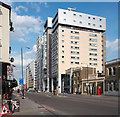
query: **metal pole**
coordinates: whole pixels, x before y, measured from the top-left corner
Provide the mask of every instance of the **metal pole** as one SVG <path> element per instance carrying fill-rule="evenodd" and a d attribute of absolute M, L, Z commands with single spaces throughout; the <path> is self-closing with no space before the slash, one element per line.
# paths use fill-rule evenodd
<path fill-rule="evenodd" d="M 22 73 L 23 85 L 22 90 L 23 92 L 22 93 L 24 99 L 24 84 L 23 71 L 23 52 L 21 47 L 21 63 Z"/>

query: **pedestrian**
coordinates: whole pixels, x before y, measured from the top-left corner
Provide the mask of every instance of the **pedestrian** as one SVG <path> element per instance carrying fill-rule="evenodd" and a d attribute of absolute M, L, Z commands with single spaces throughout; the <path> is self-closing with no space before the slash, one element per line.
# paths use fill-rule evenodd
<path fill-rule="evenodd" d="M 18 89 L 17 92 L 19 94 L 17 94 L 19 98 L 20 93 L 20 89 Z"/>

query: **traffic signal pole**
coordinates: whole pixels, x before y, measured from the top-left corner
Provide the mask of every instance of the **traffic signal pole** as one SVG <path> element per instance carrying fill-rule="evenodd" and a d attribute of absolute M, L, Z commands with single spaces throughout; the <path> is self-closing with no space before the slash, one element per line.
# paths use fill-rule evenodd
<path fill-rule="evenodd" d="M 0 111 L 1 113 L 2 105 L 2 62 L 0 62 Z M 0 114 L 0 116 L 1 116 L 1 115 Z"/>

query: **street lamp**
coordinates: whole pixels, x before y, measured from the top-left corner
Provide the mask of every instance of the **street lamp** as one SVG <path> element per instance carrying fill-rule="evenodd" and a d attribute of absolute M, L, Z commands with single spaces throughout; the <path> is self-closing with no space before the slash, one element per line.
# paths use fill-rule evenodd
<path fill-rule="evenodd" d="M 86 63 L 80 63 L 82 64 L 86 64 L 87 66 L 87 96 L 88 94 L 88 64 Z"/>
<path fill-rule="evenodd" d="M 23 97 L 22 98 L 24 99 L 24 83 L 23 70 L 23 51 L 21 47 L 21 62 L 22 74 L 23 83 L 22 92 L 23 90 L 22 95 Z M 25 47 L 28 49 L 30 49 L 30 47 Z"/>

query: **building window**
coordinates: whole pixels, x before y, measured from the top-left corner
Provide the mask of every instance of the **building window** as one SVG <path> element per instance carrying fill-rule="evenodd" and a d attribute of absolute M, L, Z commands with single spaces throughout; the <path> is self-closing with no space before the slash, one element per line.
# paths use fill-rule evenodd
<path fill-rule="evenodd" d="M 82 17 L 82 15 L 80 15 L 78 16 Z"/>
<path fill-rule="evenodd" d="M 94 16 L 93 19 L 94 20 L 95 20 Z"/>
<path fill-rule="evenodd" d="M 63 20 L 66 21 L 66 19 Z"/>
<path fill-rule="evenodd" d="M 61 31 L 64 32 L 64 30 Z"/>
<path fill-rule="evenodd" d="M 79 62 L 75 62 L 75 64 L 79 64 Z"/>
<path fill-rule="evenodd" d="M 87 18 L 90 19 L 90 17 Z"/>
<path fill-rule="evenodd" d="M 79 34 L 79 32 L 75 31 L 71 31 L 71 33 L 75 34 Z"/>
<path fill-rule="evenodd" d="M 97 34 L 94 34 L 90 33 L 89 36 L 97 37 Z"/>
<path fill-rule="evenodd" d="M 90 25 L 90 23 L 87 24 Z"/>
<path fill-rule="evenodd" d="M 64 48 L 64 45 L 62 45 L 62 48 Z"/>
<path fill-rule="evenodd" d="M 113 67 L 113 75 L 116 75 L 116 69 L 117 68 Z"/>
<path fill-rule="evenodd" d="M 91 43 L 88 45 L 92 46 L 97 47 L 97 44 Z"/>
<path fill-rule="evenodd" d="M 99 20 L 102 21 L 102 19 Z"/>
<path fill-rule="evenodd" d="M 64 40 L 61 41 L 64 42 Z"/>
<path fill-rule="evenodd" d="M 89 55 L 97 56 L 97 54 L 95 53 L 89 53 Z"/>
<path fill-rule="evenodd" d="M 88 49 L 91 51 L 97 51 L 97 49 L 91 48 Z"/>
<path fill-rule="evenodd" d="M 89 60 L 97 61 L 97 58 L 89 58 Z"/>
<path fill-rule="evenodd" d="M 97 66 L 97 63 L 89 63 L 89 65 L 93 65 Z"/>
<path fill-rule="evenodd" d="M 112 70 L 113 69 L 109 68 L 109 76 L 112 75 Z"/>
<path fill-rule="evenodd" d="M 62 50 L 62 53 L 64 53 L 64 50 Z"/>
<path fill-rule="evenodd" d="M 89 41 L 97 42 L 97 39 L 94 39 L 90 38 Z"/>
<path fill-rule="evenodd" d="M 80 24 L 82 24 L 82 21 L 80 21 Z"/>
<path fill-rule="evenodd" d="M 95 26 L 95 24 L 92 25 Z"/>
<path fill-rule="evenodd" d="M 73 20 L 73 22 L 76 22 L 76 20 Z"/>
<path fill-rule="evenodd" d="M 79 37 L 77 36 L 71 36 L 71 39 L 79 39 Z"/>
<path fill-rule="evenodd" d="M 61 62 L 64 63 L 64 61 Z"/>
<path fill-rule="evenodd" d="M 64 35 L 61 36 L 64 37 Z"/>
<path fill-rule="evenodd" d="M 64 58 L 64 56 L 61 57 Z"/>
<path fill-rule="evenodd" d="M 71 41 L 72 44 L 79 44 L 79 42 L 75 41 Z"/>
<path fill-rule="evenodd" d="M 66 12 L 64 12 L 62 13 L 66 14 Z"/>
<path fill-rule="evenodd" d="M 76 14 L 74 14 L 72 15 L 76 16 Z"/>
<path fill-rule="evenodd" d="M 102 27 L 102 25 L 99 26 Z"/>

